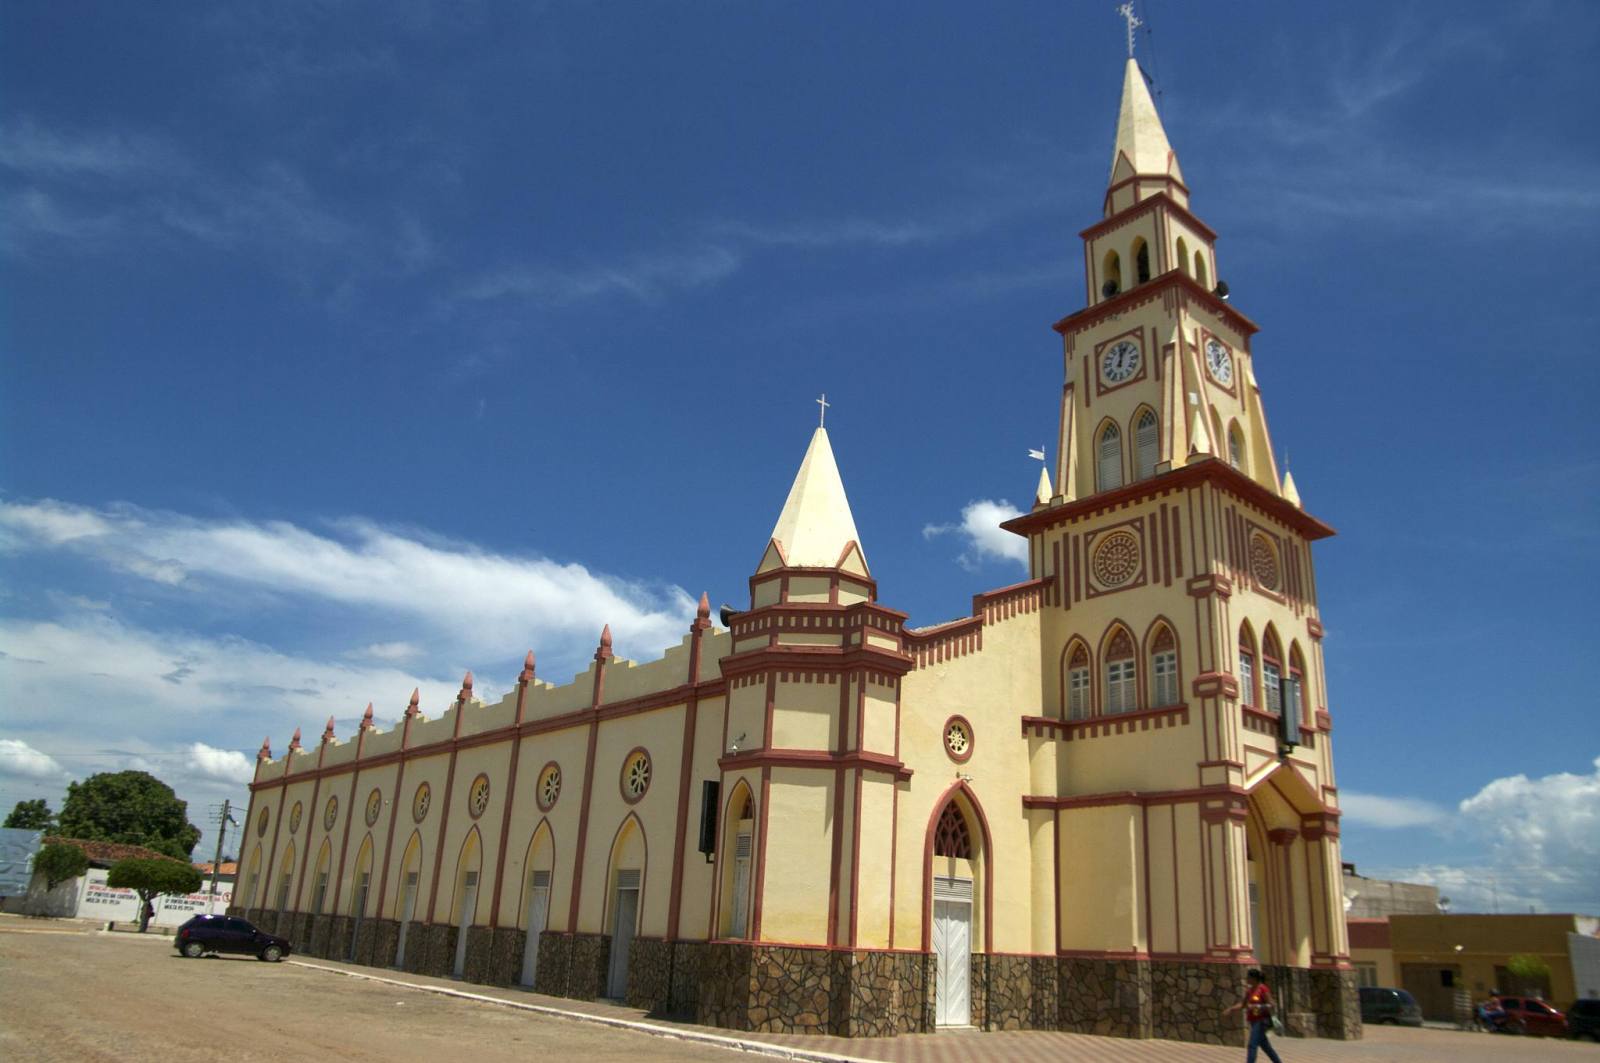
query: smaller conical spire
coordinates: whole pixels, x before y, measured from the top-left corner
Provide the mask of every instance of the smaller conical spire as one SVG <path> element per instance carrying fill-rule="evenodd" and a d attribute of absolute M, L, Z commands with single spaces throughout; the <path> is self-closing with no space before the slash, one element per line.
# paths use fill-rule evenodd
<path fill-rule="evenodd" d="M 272 756 L 270 745 L 270 736 L 264 738 L 257 756 L 258 761 L 270 760 Z"/>
<path fill-rule="evenodd" d="M 302 744 L 301 739 L 301 729 L 297 727 L 293 733 L 288 747 L 290 752 L 292 752 L 300 749 Z"/>
<path fill-rule="evenodd" d="M 709 620 L 710 614 L 710 606 L 708 592 L 703 592 L 698 602 L 696 616 L 697 620 Z"/>
<path fill-rule="evenodd" d="M 836 567 L 852 542 L 865 560 L 858 533 L 826 430 L 819 426 L 814 432 L 779 517 L 770 537 L 780 545 L 787 566 Z"/>
<path fill-rule="evenodd" d="M 1285 500 L 1289 502 L 1297 508 L 1304 508 L 1291 471 L 1286 470 L 1284 475 L 1281 493 Z"/>
<path fill-rule="evenodd" d="M 608 659 L 613 656 L 612 647 L 612 635 L 608 622 L 603 628 L 595 657 L 597 661 Z"/>
<path fill-rule="evenodd" d="M 533 680 L 535 673 L 535 657 L 534 652 L 530 649 L 526 654 L 522 671 L 519 676 L 519 682 L 525 684 Z"/>
<path fill-rule="evenodd" d="M 1036 503 L 1041 505 L 1048 504 L 1053 494 L 1047 468 L 1041 467 L 1038 484 L 1036 491 Z"/>
<path fill-rule="evenodd" d="M 469 669 L 465 674 L 460 691 L 458 694 L 458 701 L 464 703 L 472 699 L 474 681 L 472 672 Z"/>
<path fill-rule="evenodd" d="M 334 730 L 335 721 L 331 714 L 327 721 L 321 740 L 325 743 L 332 741 L 335 737 Z"/>
<path fill-rule="evenodd" d="M 373 703 L 369 702 L 365 710 L 360 726 L 360 730 L 370 730 L 375 727 L 374 720 L 374 712 Z"/>
<path fill-rule="evenodd" d="M 1189 442 L 1189 452 L 1191 456 L 1199 454 L 1212 454 L 1212 444 L 1206 427 L 1204 414 L 1199 406 L 1197 397 L 1191 395 L 1191 412 Z"/>
<path fill-rule="evenodd" d="M 409 700 L 405 715 L 409 717 L 416 716 L 421 712 L 419 708 L 420 700 L 420 688 L 414 688 Z"/>

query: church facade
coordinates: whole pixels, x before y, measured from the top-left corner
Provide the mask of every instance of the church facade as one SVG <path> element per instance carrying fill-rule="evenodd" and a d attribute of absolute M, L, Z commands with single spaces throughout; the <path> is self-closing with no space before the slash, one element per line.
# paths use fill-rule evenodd
<path fill-rule="evenodd" d="M 1311 543 L 1333 532 L 1303 510 L 1291 478 L 1278 470 L 1252 365 L 1253 324 L 1225 300 L 1211 230 L 1189 210 L 1189 191 L 1136 64 L 1128 61 L 1104 217 L 1084 231 L 1087 306 L 1058 322 L 1065 367 L 1055 476 L 1042 471 L 1034 507 L 1005 526 L 1029 542 L 1029 579 L 975 596 L 969 618 L 920 628 L 879 596 L 825 429 L 817 428 L 749 586 L 749 606 L 714 623 L 704 596 L 680 643 L 649 664 L 623 660 L 603 631 L 587 671 L 561 686 L 537 678 L 532 652 L 513 692 L 494 705 L 475 700 L 470 672 L 455 702 L 433 719 L 412 699 L 397 727 L 335 738 L 331 719 L 319 743 L 257 757 L 236 910 L 313 954 L 578 998 L 605 997 L 734 1029 L 872 1036 L 955 1027 L 1034 1028 L 1241 1044 L 1244 1030 L 1220 1012 L 1239 995 L 1245 966 L 1263 966 L 1293 1033 L 1343 1038 L 1361 1035 L 1341 897 L 1338 805 Z"/>

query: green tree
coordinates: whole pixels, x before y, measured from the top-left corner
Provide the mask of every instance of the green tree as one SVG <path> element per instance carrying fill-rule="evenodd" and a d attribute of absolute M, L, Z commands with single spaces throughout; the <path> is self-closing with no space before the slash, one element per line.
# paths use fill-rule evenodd
<path fill-rule="evenodd" d="M 1551 973 L 1548 963 L 1541 957 L 1535 954 L 1517 954 L 1509 958 L 1506 965 L 1507 971 L 1518 981 L 1514 991 L 1526 994 L 1541 994 L 1548 993 Z"/>
<path fill-rule="evenodd" d="M 54 826 L 54 815 L 44 799 L 18 801 L 5 820 L 2 827 L 50 832 Z"/>
<path fill-rule="evenodd" d="M 145 771 L 123 771 L 93 775 L 84 781 L 71 783 L 58 820 L 58 832 L 67 837 L 139 845 L 187 862 L 201 832 L 186 819 L 187 803 L 178 799 L 171 788 Z"/>
<path fill-rule="evenodd" d="M 139 930 L 142 934 L 147 929 L 151 903 L 157 895 L 181 895 L 199 892 L 203 881 L 200 873 L 192 865 L 174 860 L 155 858 L 129 858 L 116 862 L 108 872 L 107 885 L 112 888 L 134 889 L 140 898 Z"/>
<path fill-rule="evenodd" d="M 33 860 L 34 871 L 45 875 L 48 888 L 53 889 L 57 884 L 82 875 L 88 870 L 89 862 L 85 853 L 77 846 L 55 843 L 43 847 Z"/>

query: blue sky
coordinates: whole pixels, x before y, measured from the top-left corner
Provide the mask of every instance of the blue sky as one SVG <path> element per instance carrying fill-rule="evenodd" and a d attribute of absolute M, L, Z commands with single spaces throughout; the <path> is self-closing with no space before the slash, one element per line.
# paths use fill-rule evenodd
<path fill-rule="evenodd" d="M 739 604 L 827 391 L 830 433 L 883 599 L 922 625 L 965 614 L 971 594 L 1025 575 L 994 519 L 1030 497 L 1037 471 L 1025 452 L 1054 437 L 1061 356 L 1049 323 L 1082 305 L 1080 230 L 1099 218 L 1125 52 L 1114 4 L 901 5 L 284 3 L 5 5 L 0 20 L 0 802 L 61 793 L 68 778 L 135 764 L 173 781 L 195 809 L 244 792 L 249 753 L 334 717 L 347 735 L 369 699 L 391 720 L 416 684 L 438 712 L 470 666 L 491 695 L 505 690 L 529 646 L 553 682 L 579 669 L 608 621 L 623 655 L 649 660 L 687 628 L 698 593 Z M 1139 50 L 1235 303 L 1264 328 L 1253 349 L 1274 438 L 1310 509 L 1341 532 L 1316 548 L 1348 861 L 1442 883 L 1459 908 L 1600 909 L 1600 754 L 1592 673 L 1600 458 L 1595 422 L 1600 143 L 1593 131 L 1600 10 L 1581 3 L 1452 4 L 1448 21 L 1387 3 L 1202 5 L 1148 2 Z"/>

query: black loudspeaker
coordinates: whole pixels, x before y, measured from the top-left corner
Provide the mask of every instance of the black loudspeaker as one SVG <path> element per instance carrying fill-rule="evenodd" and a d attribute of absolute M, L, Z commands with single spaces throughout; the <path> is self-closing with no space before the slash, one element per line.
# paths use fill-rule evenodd
<path fill-rule="evenodd" d="M 720 782 L 716 780 L 704 780 L 702 784 L 702 810 L 699 837 L 699 851 L 706 855 L 708 862 L 716 849 L 716 839 L 718 812 L 720 797 Z"/>
<path fill-rule="evenodd" d="M 1299 745 L 1301 740 L 1300 731 L 1301 701 L 1300 692 L 1301 682 L 1293 677 L 1286 677 L 1281 680 L 1282 738 L 1283 745 L 1291 749 Z"/>

